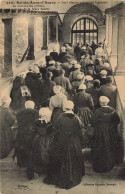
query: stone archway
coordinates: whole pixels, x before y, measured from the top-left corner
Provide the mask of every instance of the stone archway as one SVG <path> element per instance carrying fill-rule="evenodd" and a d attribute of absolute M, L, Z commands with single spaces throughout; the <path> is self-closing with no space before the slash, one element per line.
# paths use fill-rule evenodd
<path fill-rule="evenodd" d="M 79 4 L 78 4 L 70 8 L 66 13 L 63 20 L 63 41 L 66 43 L 71 43 L 71 32 L 73 23 L 77 20 L 82 17 L 87 17 L 94 20 L 98 25 L 100 31 L 100 27 L 103 26 L 103 31 L 105 31 L 104 24 L 104 17 L 100 9 L 94 5 L 90 3 L 81 3 Z M 99 41 L 101 41 L 100 38 Z M 104 33 L 105 35 L 105 32 Z"/>

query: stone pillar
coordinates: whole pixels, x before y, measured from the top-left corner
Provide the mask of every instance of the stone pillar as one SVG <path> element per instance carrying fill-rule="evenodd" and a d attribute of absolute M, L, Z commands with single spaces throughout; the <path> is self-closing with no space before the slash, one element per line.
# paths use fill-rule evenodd
<path fill-rule="evenodd" d="M 58 41 L 60 42 L 64 41 L 62 39 L 62 26 L 58 26 Z"/>
<path fill-rule="evenodd" d="M 37 25 L 36 18 L 34 18 L 34 55 L 36 58 L 37 50 L 37 43 L 36 39 L 37 35 L 36 33 Z"/>
<path fill-rule="evenodd" d="M 49 43 L 53 42 L 53 16 L 49 16 L 48 21 L 48 39 Z"/>
<path fill-rule="evenodd" d="M 110 58 L 111 56 L 110 60 L 112 67 L 113 72 L 114 72 L 117 66 L 117 54 L 118 40 L 118 16 L 117 18 L 116 16 L 112 18 L 112 40 L 111 49 L 111 53 Z"/>
<path fill-rule="evenodd" d="M 2 77 L 9 77 L 13 76 L 12 65 L 12 23 L 13 19 L 11 18 L 7 19 L 2 19 L 2 21 L 4 24 L 4 68 L 2 73 Z"/>
<path fill-rule="evenodd" d="M 16 39 L 15 41 L 16 33 L 16 18 L 13 18 L 12 27 L 12 60 L 13 74 L 15 69 L 16 68 L 14 68 L 16 64 L 16 60 L 15 60 L 16 58 L 15 54 L 16 44 Z"/>
<path fill-rule="evenodd" d="M 49 33 L 49 39 L 51 43 L 57 43 L 58 41 L 58 18 L 54 16 L 50 16 L 49 19 L 49 31 L 48 29 Z"/>
<path fill-rule="evenodd" d="M 48 44 L 51 43 L 51 24 L 50 26 L 51 21 L 49 20 L 51 20 L 51 16 L 48 16 Z"/>
<path fill-rule="evenodd" d="M 46 50 L 48 47 L 48 16 L 42 16 L 43 22 L 43 43 L 42 50 Z"/>
<path fill-rule="evenodd" d="M 34 45 L 34 36 L 35 38 L 34 33 L 34 17 L 29 17 L 28 20 L 28 45 L 30 48 L 29 47 L 29 52 L 27 58 L 27 60 L 35 60 L 35 56 Z"/>
<path fill-rule="evenodd" d="M 117 46 L 118 40 L 117 42 L 118 36 L 118 17 L 113 17 L 112 20 L 112 52 L 111 56 L 116 56 L 117 54 Z"/>
<path fill-rule="evenodd" d="M 106 14 L 106 39 L 108 45 L 109 30 L 109 16 L 110 15 Z"/>
<path fill-rule="evenodd" d="M 112 14 L 109 14 L 109 26 L 108 31 L 109 29 L 108 34 L 108 47 L 111 51 L 112 45 Z"/>
<path fill-rule="evenodd" d="M 118 17 L 118 49 L 117 62 L 116 75 L 125 75 L 125 46 L 124 48 L 125 44 L 125 37 L 124 33 L 125 25 L 125 19 L 122 15 L 121 17 Z"/>
<path fill-rule="evenodd" d="M 98 42 L 103 42 L 105 38 L 106 30 L 106 26 L 104 25 L 100 26 L 98 26 Z"/>
<path fill-rule="evenodd" d="M 58 18 L 56 18 L 56 42 L 58 42 Z"/>

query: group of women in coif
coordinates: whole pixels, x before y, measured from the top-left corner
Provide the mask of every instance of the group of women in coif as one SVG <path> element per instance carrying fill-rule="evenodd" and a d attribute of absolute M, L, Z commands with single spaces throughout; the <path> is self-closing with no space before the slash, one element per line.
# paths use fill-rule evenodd
<path fill-rule="evenodd" d="M 65 44 L 59 53 L 54 50 L 46 57 L 46 65 L 33 64 L 28 70 L 17 75 L 13 81 L 13 85 L 10 94 L 10 98 L 3 98 L 1 101 L 0 113 L 1 135 L 1 144 L 2 148 L 0 154 L 0 158 L 5 158 L 14 147 L 15 151 L 13 157 L 17 157 L 17 165 L 20 167 L 26 167 L 28 180 L 34 178 L 34 173 L 45 174 L 44 183 L 49 184 L 53 184 L 62 188 L 69 189 L 79 184 L 85 174 L 85 169 L 82 149 L 87 148 L 91 148 L 92 162 L 92 166 L 95 171 L 99 173 L 109 172 L 115 165 L 121 163 L 123 155 L 121 138 L 119 133 L 117 127 L 120 122 L 120 119 L 116 111 L 116 103 L 117 89 L 114 83 L 110 63 L 100 43 L 97 48 L 92 48 L 87 45 L 83 47 L 77 45 L 74 49 L 67 44 Z"/>

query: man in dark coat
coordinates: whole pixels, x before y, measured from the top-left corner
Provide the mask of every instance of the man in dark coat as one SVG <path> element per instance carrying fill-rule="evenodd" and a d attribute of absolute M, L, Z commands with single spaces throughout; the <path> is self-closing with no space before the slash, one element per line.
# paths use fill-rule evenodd
<path fill-rule="evenodd" d="M 80 48 L 79 42 L 76 47 L 75 45 L 74 52 L 74 53 L 77 59 L 77 61 L 81 61 L 80 60 L 81 55 L 84 55 L 80 53 L 82 52 L 81 46 Z"/>
<path fill-rule="evenodd" d="M 98 46 L 96 45 L 94 41 L 92 41 L 91 47 L 93 51 L 93 55 L 95 55 L 95 51 Z"/>
<path fill-rule="evenodd" d="M 87 50 L 89 55 L 92 55 L 93 54 L 93 50 L 92 49 L 87 42 L 86 46 L 86 50 Z"/>
<path fill-rule="evenodd" d="M 107 76 L 107 84 L 106 85 L 102 85 L 100 89 L 99 96 L 105 96 L 109 98 L 110 102 L 109 101 L 109 106 L 110 106 L 116 109 L 116 104 L 117 92 L 117 88 L 114 84 L 113 86 L 113 77 L 111 76 Z"/>

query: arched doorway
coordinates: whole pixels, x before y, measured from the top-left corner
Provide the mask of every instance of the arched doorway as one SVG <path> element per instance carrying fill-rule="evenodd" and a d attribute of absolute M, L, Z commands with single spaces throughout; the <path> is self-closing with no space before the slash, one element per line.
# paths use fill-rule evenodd
<path fill-rule="evenodd" d="M 93 40 L 96 44 L 98 41 L 98 27 L 96 23 L 91 19 L 87 18 L 83 18 L 78 20 L 73 24 L 72 29 L 72 36 L 71 36 L 72 38 L 71 43 L 72 41 L 72 45 L 76 46 L 79 43 L 83 45 L 85 45 L 87 43 L 92 43 Z"/>

